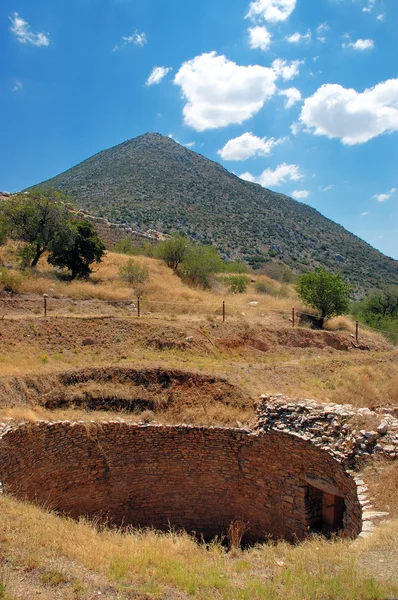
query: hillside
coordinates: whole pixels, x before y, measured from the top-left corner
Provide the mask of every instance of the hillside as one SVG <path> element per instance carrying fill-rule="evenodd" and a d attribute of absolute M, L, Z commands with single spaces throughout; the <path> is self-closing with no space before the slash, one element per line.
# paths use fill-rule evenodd
<path fill-rule="evenodd" d="M 58 188 L 72 196 L 79 207 L 117 222 L 127 223 L 135 229 L 146 230 L 152 228 L 168 233 L 179 229 L 198 242 L 215 244 L 224 257 L 245 260 L 256 269 L 269 260 L 280 260 L 300 273 L 320 265 L 335 270 L 362 290 L 380 285 L 384 282 L 398 283 L 398 262 L 384 255 L 314 209 L 283 195 L 242 180 L 226 170 L 220 165 L 180 145 L 171 139 L 154 133 L 148 133 L 101 152 L 67 171 L 38 185 Z"/>

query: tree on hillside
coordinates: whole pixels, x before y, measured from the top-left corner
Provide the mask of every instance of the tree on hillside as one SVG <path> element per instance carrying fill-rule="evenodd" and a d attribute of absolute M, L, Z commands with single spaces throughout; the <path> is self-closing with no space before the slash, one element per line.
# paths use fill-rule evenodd
<path fill-rule="evenodd" d="M 390 317 L 391 318 L 398 318 L 398 285 L 390 285 L 381 290 L 377 290 L 371 293 L 359 303 L 361 310 L 365 316 L 368 315 L 369 317 L 382 318 Z"/>
<path fill-rule="evenodd" d="M 58 233 L 63 231 L 67 225 L 68 213 L 66 209 L 60 201 L 61 197 L 58 193 L 50 192 L 44 193 L 40 191 L 34 190 L 26 194 L 19 194 L 8 199 L 1 204 L 2 220 L 6 232 L 9 237 L 23 241 L 28 244 L 23 255 L 29 258 L 30 266 L 35 267 L 43 253 L 50 249 L 51 244 Z"/>
<path fill-rule="evenodd" d="M 323 269 L 320 269 L 315 272 L 309 272 L 298 277 L 297 284 L 297 291 L 299 298 L 309 306 L 316 309 L 320 312 L 321 322 L 321 328 L 323 328 L 324 319 L 343 314 L 349 310 L 349 302 L 352 286 L 348 284 L 338 275 L 327 271 Z"/>
<path fill-rule="evenodd" d="M 71 271 L 71 279 L 88 277 L 92 271 L 90 265 L 95 262 L 100 263 L 105 250 L 105 246 L 98 236 L 91 222 L 84 220 L 70 220 L 65 228 L 63 228 L 54 239 L 51 245 L 51 249 L 48 262 L 56 267 L 66 268 Z"/>
<path fill-rule="evenodd" d="M 179 233 L 173 235 L 168 239 L 162 242 L 156 247 L 155 256 L 165 261 L 169 268 L 172 268 L 175 272 L 179 265 L 183 262 L 190 244 L 188 239 L 183 235 Z"/>
<path fill-rule="evenodd" d="M 223 271 L 224 265 L 222 260 L 218 253 L 217 249 L 214 246 L 198 245 L 188 247 L 183 262 L 183 276 L 191 283 L 195 285 L 200 285 L 205 288 L 210 286 L 211 278 L 212 275 Z"/>

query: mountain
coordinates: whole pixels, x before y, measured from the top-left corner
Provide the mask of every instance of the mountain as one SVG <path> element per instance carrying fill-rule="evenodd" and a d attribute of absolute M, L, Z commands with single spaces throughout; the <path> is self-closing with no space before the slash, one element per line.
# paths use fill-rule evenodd
<path fill-rule="evenodd" d="M 334 270 L 353 283 L 359 291 L 386 283 L 398 283 L 398 262 L 384 255 L 311 207 L 252 183 L 241 180 L 218 164 L 160 134 L 148 133 L 101 152 L 63 173 L 34 187 L 56 187 L 71 196 L 79 208 L 140 230 L 155 229 L 168 233 L 178 229 L 197 242 L 215 244 L 224 257 L 245 260 L 256 269 L 270 260 L 281 261 L 299 273 L 320 266 Z"/>

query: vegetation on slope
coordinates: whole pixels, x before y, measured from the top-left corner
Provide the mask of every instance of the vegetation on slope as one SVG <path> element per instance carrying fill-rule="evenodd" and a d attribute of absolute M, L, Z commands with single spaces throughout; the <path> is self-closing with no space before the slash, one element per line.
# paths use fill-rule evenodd
<path fill-rule="evenodd" d="M 126 223 L 137 229 L 145 230 L 152 228 L 168 233 L 180 231 L 196 242 L 215 245 L 223 256 L 232 259 L 243 259 L 256 269 L 272 260 L 279 260 L 300 272 L 323 266 L 340 274 L 360 290 L 398 282 L 398 264 L 308 206 L 255 184 L 243 181 L 217 164 L 159 134 L 146 134 L 98 154 L 60 175 L 39 185 L 58 188 L 70 195 L 81 208 L 114 221 Z"/>

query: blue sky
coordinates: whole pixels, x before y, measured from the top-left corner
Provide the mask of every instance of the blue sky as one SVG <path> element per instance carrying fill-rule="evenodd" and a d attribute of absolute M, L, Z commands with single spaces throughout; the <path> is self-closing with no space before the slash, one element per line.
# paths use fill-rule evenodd
<path fill-rule="evenodd" d="M 15 191 L 54 176 L 99 151 L 151 130 L 160 132 L 217 161 L 236 174 L 307 203 L 389 255 L 398 259 L 398 0 L 380 0 L 178 0 L 3 0 L 0 9 L 0 190 Z"/>

